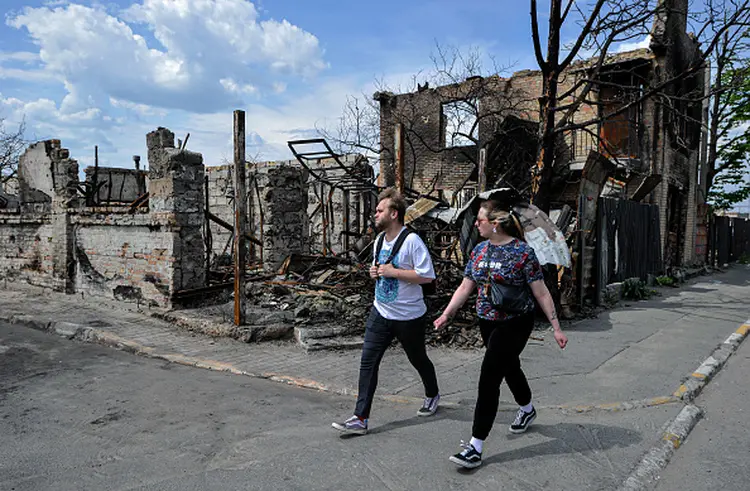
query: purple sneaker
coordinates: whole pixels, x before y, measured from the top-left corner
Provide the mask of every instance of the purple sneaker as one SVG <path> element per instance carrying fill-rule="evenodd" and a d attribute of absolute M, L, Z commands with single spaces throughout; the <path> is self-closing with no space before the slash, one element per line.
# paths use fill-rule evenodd
<path fill-rule="evenodd" d="M 342 423 L 336 422 L 332 423 L 332 427 L 342 432 L 363 435 L 367 434 L 368 430 L 367 425 L 367 419 L 363 420 L 356 416 L 353 416 Z"/>
<path fill-rule="evenodd" d="M 417 415 L 420 416 L 430 416 L 435 414 L 438 408 L 440 398 L 439 394 L 434 397 L 425 397 L 422 407 L 418 410 Z"/>

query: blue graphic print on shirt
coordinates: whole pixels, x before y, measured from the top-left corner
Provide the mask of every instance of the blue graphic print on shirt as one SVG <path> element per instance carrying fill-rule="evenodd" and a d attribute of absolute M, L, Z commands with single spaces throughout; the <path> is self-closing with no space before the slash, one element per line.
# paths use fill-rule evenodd
<path fill-rule="evenodd" d="M 494 281 L 516 286 L 523 286 L 535 281 L 543 279 L 542 269 L 533 249 L 525 242 L 515 239 L 509 243 L 504 245 L 494 245 L 487 241 L 482 242 L 473 249 L 464 272 L 464 277 L 472 280 L 477 283 L 478 291 L 476 305 L 477 315 L 481 318 L 488 320 L 506 320 L 520 314 L 511 314 L 494 309 L 488 298 L 489 273 Z M 527 311 L 531 311 L 534 307 L 534 301 L 531 294 Z"/>
<path fill-rule="evenodd" d="M 398 298 L 399 286 L 399 279 L 382 277 L 377 280 L 375 290 L 376 299 L 380 302 L 386 304 L 395 302 Z M 391 250 L 381 249 L 377 264 L 382 264 L 388 260 Z M 397 256 L 391 263 L 395 268 L 399 269 L 398 253 Z"/>

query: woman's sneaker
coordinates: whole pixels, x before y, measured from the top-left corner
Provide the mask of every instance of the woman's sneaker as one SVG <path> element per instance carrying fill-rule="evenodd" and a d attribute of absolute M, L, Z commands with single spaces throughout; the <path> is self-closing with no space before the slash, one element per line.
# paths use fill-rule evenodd
<path fill-rule="evenodd" d="M 480 453 L 469 443 L 461 441 L 461 447 L 465 450 L 450 457 L 449 460 L 454 463 L 465 468 L 475 468 L 481 465 L 482 462 Z"/>
<path fill-rule="evenodd" d="M 340 431 L 348 433 L 363 435 L 368 432 L 368 423 L 367 419 L 363 420 L 356 416 L 353 416 L 342 423 L 336 422 L 332 423 L 332 427 Z"/>
<path fill-rule="evenodd" d="M 440 398 L 439 394 L 431 398 L 425 397 L 422 407 L 418 410 L 417 415 L 420 416 L 430 416 L 435 414 L 438 408 Z"/>
<path fill-rule="evenodd" d="M 535 419 L 537 415 L 535 408 L 532 407 L 532 411 L 528 413 L 519 408 L 519 410 L 514 421 L 510 426 L 509 431 L 512 433 L 517 434 L 524 433 Z"/>

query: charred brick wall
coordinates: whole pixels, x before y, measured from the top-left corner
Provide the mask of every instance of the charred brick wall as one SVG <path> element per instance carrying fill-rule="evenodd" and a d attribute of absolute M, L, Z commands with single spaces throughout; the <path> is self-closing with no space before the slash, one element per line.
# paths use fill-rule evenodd
<path fill-rule="evenodd" d="M 19 167 L 19 202 L 17 208 L 0 210 L 0 277 L 17 279 L 71 293 L 82 293 L 169 307 L 174 292 L 205 285 L 204 249 L 202 232 L 204 211 L 203 179 L 204 173 L 201 154 L 174 149 L 174 135 L 166 129 L 160 128 L 147 136 L 150 161 L 150 204 L 135 211 L 126 207 L 88 207 L 77 193 L 78 166 L 56 139 L 31 145 L 21 159 Z"/>

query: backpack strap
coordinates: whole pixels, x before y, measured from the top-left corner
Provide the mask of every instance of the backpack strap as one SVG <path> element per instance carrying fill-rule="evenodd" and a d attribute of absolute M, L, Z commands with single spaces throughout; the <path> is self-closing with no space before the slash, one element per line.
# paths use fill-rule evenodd
<path fill-rule="evenodd" d="M 391 251 L 390 255 L 385 264 L 390 264 L 395 258 L 406 239 L 412 232 L 407 228 L 400 233 Z"/>
<path fill-rule="evenodd" d="M 384 240 L 385 236 L 384 232 L 380 234 L 376 240 L 376 246 L 374 250 L 374 257 L 375 265 L 384 264 L 390 264 L 395 258 L 408 235 L 413 232 L 407 228 L 400 233 L 396 240 L 388 258 L 382 263 L 378 263 L 378 261 Z"/>
<path fill-rule="evenodd" d="M 374 256 L 373 257 L 374 263 L 375 265 L 379 265 L 378 261 L 380 256 L 380 252 L 382 248 L 383 242 L 384 242 L 385 232 L 381 232 L 383 233 L 380 233 L 376 240 L 376 246 L 373 251 Z"/>

